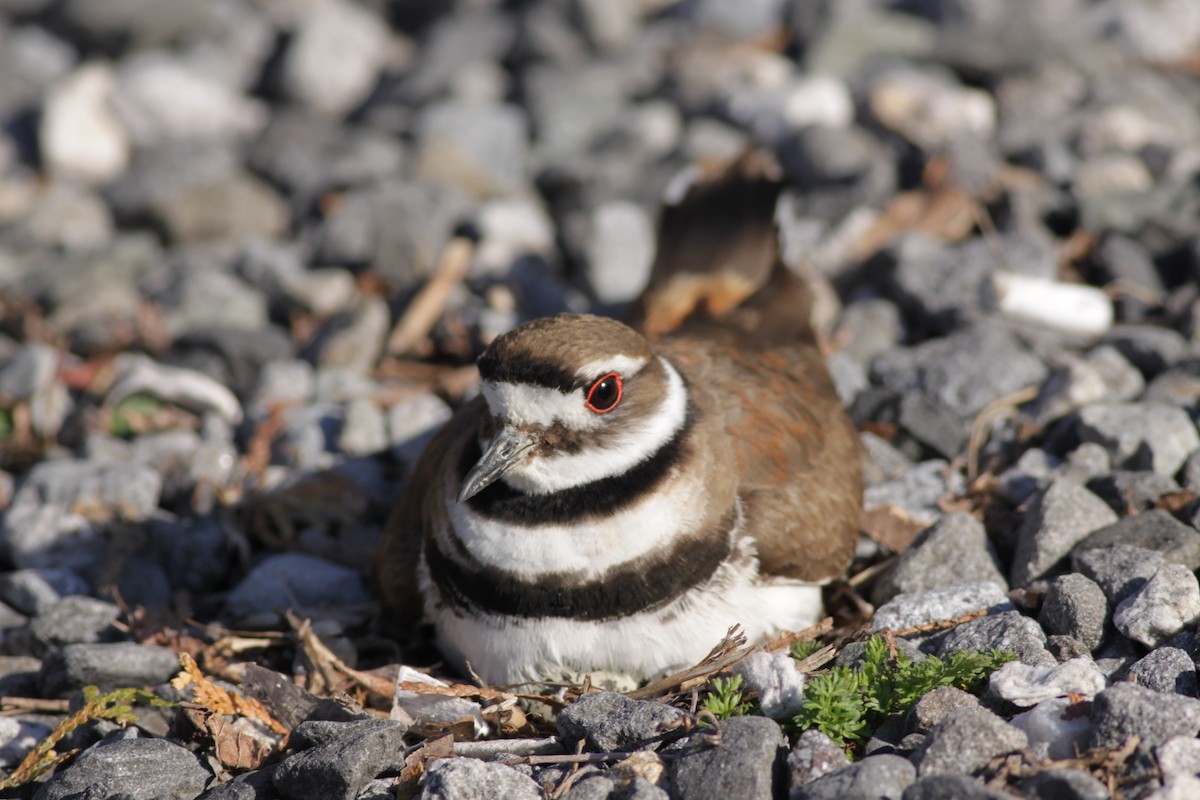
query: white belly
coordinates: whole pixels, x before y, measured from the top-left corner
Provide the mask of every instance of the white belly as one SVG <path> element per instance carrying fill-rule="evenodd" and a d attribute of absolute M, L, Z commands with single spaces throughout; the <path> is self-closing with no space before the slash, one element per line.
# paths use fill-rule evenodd
<path fill-rule="evenodd" d="M 628 675 L 640 681 L 697 663 L 722 639 L 731 625 L 740 624 L 750 642 L 761 641 L 783 630 L 799 630 L 814 624 L 822 615 L 820 586 L 787 579 L 757 580 L 757 561 L 744 540 L 735 556 L 721 566 L 708 582 L 690 590 L 664 607 L 609 620 L 591 621 L 557 617 L 517 618 L 459 611 L 449 604 L 437 601 L 438 591 L 422 559 L 420 575 L 428 618 L 437 626 L 439 644 L 447 658 L 461 666 L 468 662 L 477 675 L 496 685 L 543 679 L 558 679 L 567 674 L 602 670 Z"/>

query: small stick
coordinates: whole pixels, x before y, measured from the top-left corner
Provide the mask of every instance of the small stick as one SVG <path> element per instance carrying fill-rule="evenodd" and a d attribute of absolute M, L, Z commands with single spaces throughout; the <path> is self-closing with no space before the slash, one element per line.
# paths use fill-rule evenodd
<path fill-rule="evenodd" d="M 0 698 L 0 709 L 15 711 L 19 710 L 52 713 L 65 713 L 69 711 L 69 700 L 64 700 L 6 696 Z"/>
<path fill-rule="evenodd" d="M 393 329 L 387 343 L 387 352 L 393 356 L 413 352 L 425 340 L 445 308 L 453 289 L 465 279 L 475 248 L 474 242 L 465 237 L 456 237 L 449 241 L 430 279 L 414 298 Z"/>

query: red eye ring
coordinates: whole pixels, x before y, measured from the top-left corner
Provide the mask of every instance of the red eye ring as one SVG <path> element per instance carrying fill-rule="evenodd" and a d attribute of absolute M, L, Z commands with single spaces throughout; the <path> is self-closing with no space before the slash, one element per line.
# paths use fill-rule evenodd
<path fill-rule="evenodd" d="M 591 411 L 598 414 L 606 413 L 614 409 L 622 399 L 623 391 L 623 383 L 620 375 L 614 372 L 605 375 L 595 381 L 588 390 L 585 402 L 585 406 Z"/>

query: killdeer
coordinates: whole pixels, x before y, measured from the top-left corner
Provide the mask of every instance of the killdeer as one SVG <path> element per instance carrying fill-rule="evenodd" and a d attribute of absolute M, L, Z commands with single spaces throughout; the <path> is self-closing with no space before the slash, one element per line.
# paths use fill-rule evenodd
<path fill-rule="evenodd" d="M 862 487 L 857 434 L 840 404 L 807 321 L 807 288 L 778 261 L 773 213 L 779 190 L 772 160 L 752 153 L 731 164 L 699 174 L 660 218 L 659 249 L 650 284 L 629 325 L 597 316 L 564 314 L 529 322 L 495 339 L 478 361 L 482 389 L 432 439 L 388 525 L 372 567 L 385 614 L 395 622 L 423 617 L 435 626 L 445 656 L 493 683 L 514 683 L 602 669 L 641 679 L 696 662 L 737 622 L 752 640 L 812 624 L 822 614 L 820 584 L 842 573 L 854 549 Z"/>

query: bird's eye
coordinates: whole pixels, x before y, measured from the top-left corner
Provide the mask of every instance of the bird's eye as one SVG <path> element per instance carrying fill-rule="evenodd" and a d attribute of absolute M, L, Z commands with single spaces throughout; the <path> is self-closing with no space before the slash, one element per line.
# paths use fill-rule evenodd
<path fill-rule="evenodd" d="M 623 390 L 621 377 L 616 373 L 610 373 L 595 381 L 588 390 L 585 403 L 587 408 L 596 413 L 605 413 L 615 408 L 621 399 Z"/>

